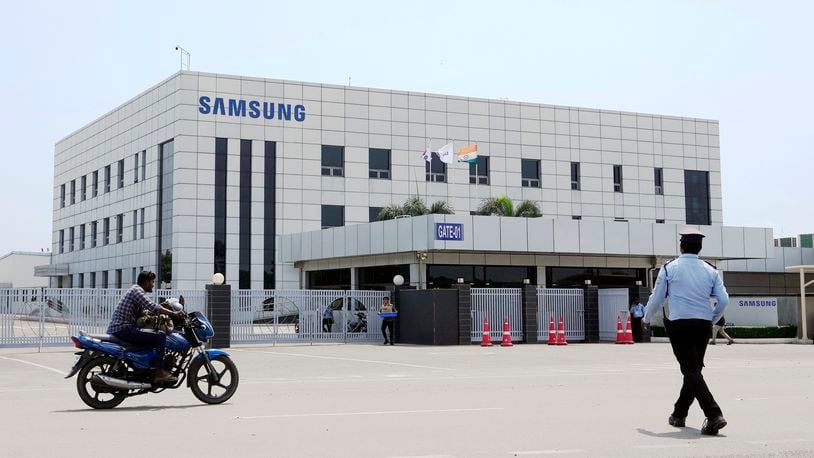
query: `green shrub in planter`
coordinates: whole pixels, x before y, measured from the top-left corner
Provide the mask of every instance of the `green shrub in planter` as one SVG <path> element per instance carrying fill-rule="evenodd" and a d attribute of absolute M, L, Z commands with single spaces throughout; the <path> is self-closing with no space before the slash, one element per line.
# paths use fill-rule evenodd
<path fill-rule="evenodd" d="M 778 338 L 793 338 L 797 337 L 797 326 L 763 327 L 735 327 L 726 327 L 725 330 L 733 339 Z M 657 327 L 655 326 L 651 328 L 653 337 L 667 337 L 664 327 Z"/>

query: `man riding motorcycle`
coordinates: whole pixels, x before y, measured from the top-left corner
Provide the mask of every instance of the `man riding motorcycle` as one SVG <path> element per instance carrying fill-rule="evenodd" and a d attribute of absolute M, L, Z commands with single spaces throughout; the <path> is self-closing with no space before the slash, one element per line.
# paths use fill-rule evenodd
<path fill-rule="evenodd" d="M 179 317 L 183 315 L 183 311 L 175 311 L 154 302 L 145 294 L 153 292 L 156 276 L 153 272 L 145 271 L 138 275 L 137 284 L 132 286 L 122 297 L 115 309 L 110 323 L 106 332 L 126 342 L 157 348 L 158 352 L 153 364 L 154 374 L 154 381 L 158 383 L 173 383 L 178 380 L 162 367 L 167 336 L 164 332 L 138 328 L 136 324 L 137 319 L 146 312 Z"/>

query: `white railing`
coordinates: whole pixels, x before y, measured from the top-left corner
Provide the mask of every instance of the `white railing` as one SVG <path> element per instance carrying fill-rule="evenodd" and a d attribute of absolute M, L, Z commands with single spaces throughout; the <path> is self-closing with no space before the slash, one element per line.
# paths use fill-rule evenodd
<path fill-rule="evenodd" d="M 378 309 L 388 292 L 381 291 L 302 290 L 232 290 L 232 316 L 231 341 L 235 343 L 292 343 L 376 341 L 381 339 L 381 319 L 377 316 Z M 333 322 L 323 324 L 323 318 L 328 307 L 332 309 Z"/>
<path fill-rule="evenodd" d="M 492 341 L 502 341 L 504 319 L 508 319 L 512 341 L 523 340 L 522 302 L 522 290 L 518 288 L 471 288 L 471 315 L 472 319 L 471 332 L 471 342 L 478 342 L 482 340 L 484 319 L 489 317 L 490 335 Z"/>
<path fill-rule="evenodd" d="M 579 341 L 585 339 L 584 300 L 584 292 L 580 289 L 542 288 L 538 288 L 537 292 L 538 304 L 538 341 L 548 342 L 550 318 L 554 317 L 555 327 L 559 327 L 559 320 L 562 315 L 564 321 L 565 334 L 568 340 Z"/>

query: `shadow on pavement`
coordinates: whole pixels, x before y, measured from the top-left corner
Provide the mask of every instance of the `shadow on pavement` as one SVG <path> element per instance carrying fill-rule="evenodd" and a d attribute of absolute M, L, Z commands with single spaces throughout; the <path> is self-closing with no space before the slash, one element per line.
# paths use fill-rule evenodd
<path fill-rule="evenodd" d="M 170 406 L 145 406 L 123 407 L 117 407 L 113 409 L 96 409 L 90 408 L 78 409 L 60 410 L 54 411 L 51 413 L 79 413 L 93 411 L 105 411 L 109 412 L 124 411 L 158 411 L 167 410 L 186 409 L 202 407 L 214 407 L 207 404 L 192 404 L 194 405 Z M 223 405 L 231 405 L 228 403 L 224 403 Z"/>
<path fill-rule="evenodd" d="M 716 437 L 714 436 L 706 436 L 702 435 L 700 429 L 689 427 L 684 427 L 671 432 L 657 433 L 641 428 L 637 428 L 638 433 L 646 436 L 658 438 L 666 438 L 684 440 L 696 440 L 708 437 Z M 726 437 L 720 434 L 717 436 Z"/>

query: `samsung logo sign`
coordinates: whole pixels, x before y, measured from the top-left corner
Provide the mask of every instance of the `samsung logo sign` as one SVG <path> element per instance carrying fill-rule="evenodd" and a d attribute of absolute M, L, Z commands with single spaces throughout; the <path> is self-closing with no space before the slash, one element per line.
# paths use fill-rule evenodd
<path fill-rule="evenodd" d="M 199 99 L 199 113 L 204 114 L 221 115 L 237 117 L 263 118 L 269 120 L 277 119 L 283 121 L 291 121 L 304 122 L 306 115 L 305 105 L 295 105 L 261 101 L 255 100 L 231 99 L 226 99 L 219 97 L 213 99 L 208 96 L 201 96 Z"/>

